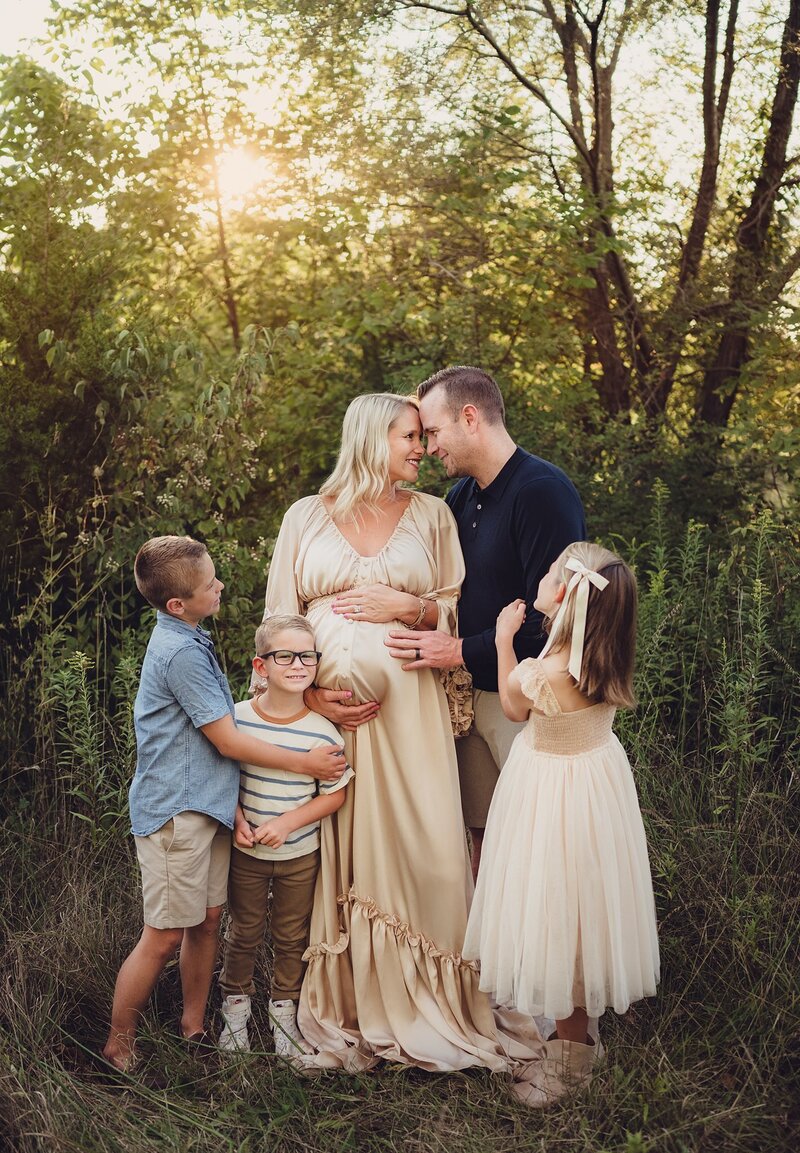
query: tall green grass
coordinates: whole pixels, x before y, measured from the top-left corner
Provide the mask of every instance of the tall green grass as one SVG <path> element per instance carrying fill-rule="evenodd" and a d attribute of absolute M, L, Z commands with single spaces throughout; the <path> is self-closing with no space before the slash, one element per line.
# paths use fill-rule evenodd
<path fill-rule="evenodd" d="M 617 730 L 632 759 L 648 834 L 661 937 L 663 976 L 659 997 L 600 1022 L 609 1057 L 589 1092 L 541 1114 L 510 1102 L 504 1081 L 481 1071 L 439 1076 L 388 1066 L 369 1076 L 298 1080 L 268 1053 L 263 998 L 255 1004 L 262 1049 L 239 1061 L 198 1064 L 182 1051 L 174 1033 L 179 994 L 175 965 L 164 974 L 145 1022 L 143 1048 L 170 1083 L 167 1090 L 99 1073 L 91 1055 L 104 1038 L 116 969 L 140 931 L 140 894 L 124 804 L 134 759 L 131 708 L 141 644 L 137 639 L 118 655 L 114 682 L 95 676 L 96 651 L 41 664 L 38 769 L 27 762 L 7 776 L 8 809 L 1 838 L 0 1121 L 9 1150 L 108 1153 L 120 1151 L 397 1150 L 670 1153 L 792 1150 L 800 1147 L 800 986 L 796 927 L 800 921 L 800 749 L 797 542 L 766 514 L 732 536 L 723 552 L 702 525 L 691 523 L 677 544 L 665 530 L 669 493 L 656 484 L 648 540 L 608 542 L 634 560 L 640 580 L 639 707 L 618 717 Z M 260 960 L 262 975 L 270 966 L 266 948 Z"/>

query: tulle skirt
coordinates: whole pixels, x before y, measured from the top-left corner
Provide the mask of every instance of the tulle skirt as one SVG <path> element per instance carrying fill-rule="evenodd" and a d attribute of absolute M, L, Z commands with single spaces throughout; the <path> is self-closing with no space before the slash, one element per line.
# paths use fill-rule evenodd
<path fill-rule="evenodd" d="M 517 737 L 494 794 L 487 825 L 477 888 L 468 923 L 463 956 L 481 959 L 480 988 L 493 994 L 497 1002 L 537 1016 L 563 1020 L 577 1007 L 585 1008 L 590 1017 L 600 1016 L 608 1005 L 621 1014 L 635 1001 L 655 993 L 659 974 L 659 956 L 652 885 L 644 830 L 632 773 L 625 753 L 614 734 L 600 746 L 574 756 L 536 752 L 527 729 Z"/>

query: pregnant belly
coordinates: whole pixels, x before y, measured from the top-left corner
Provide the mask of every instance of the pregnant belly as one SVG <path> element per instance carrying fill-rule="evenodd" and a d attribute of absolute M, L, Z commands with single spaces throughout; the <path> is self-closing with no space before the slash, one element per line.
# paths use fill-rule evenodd
<path fill-rule="evenodd" d="M 402 628 L 401 623 L 375 624 L 364 622 L 350 622 L 332 612 L 328 604 L 308 612 L 309 622 L 314 629 L 317 649 L 322 653 L 316 682 L 323 687 L 352 690 L 357 701 L 385 700 L 391 691 L 392 685 L 401 683 L 401 678 L 408 677 L 401 667 L 401 662 L 391 657 L 384 643 L 389 630 Z"/>

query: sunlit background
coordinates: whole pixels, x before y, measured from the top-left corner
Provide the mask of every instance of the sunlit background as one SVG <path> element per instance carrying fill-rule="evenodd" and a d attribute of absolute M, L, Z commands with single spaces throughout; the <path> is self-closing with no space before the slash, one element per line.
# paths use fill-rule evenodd
<path fill-rule="evenodd" d="M 0 793 L 0 1146 L 27 1152 L 158 1153 L 162 1150 L 433 1149 L 504 1153 L 513 1148 L 625 1150 L 629 1153 L 800 1149 L 797 1083 L 800 1007 L 794 939 L 800 866 L 800 477 L 800 139 L 792 55 L 779 59 L 784 24 L 800 18 L 797 0 L 486 1 L 499 51 L 514 53 L 515 76 L 452 0 L 414 8 L 400 0 L 253 2 L 66 0 L 54 26 L 46 0 L 0 0 Z M 109 1080 L 92 1064 L 118 965 L 137 921 L 126 800 L 135 754 L 129 716 L 151 617 L 133 582 L 131 558 L 150 535 L 188 533 L 206 542 L 226 589 L 214 639 L 236 695 L 244 697 L 272 548 L 287 507 L 317 491 L 335 463 L 346 405 L 363 392 L 410 393 L 437 368 L 464 363 L 484 366 L 500 381 L 513 439 L 567 471 L 581 493 L 590 534 L 632 562 L 641 588 L 636 709 L 616 718 L 642 793 L 666 960 L 659 1001 L 603 1026 L 610 1058 L 589 1095 L 535 1119 L 506 1102 L 498 1078 L 388 1069 L 373 1079 L 302 1082 L 255 1052 L 248 1067 L 187 1065 L 167 1027 L 148 1030 L 147 1049 L 171 1090 Z M 568 11 L 578 40 L 573 64 L 549 15 Z M 427 457 L 418 482 L 441 496 L 449 482 Z"/>

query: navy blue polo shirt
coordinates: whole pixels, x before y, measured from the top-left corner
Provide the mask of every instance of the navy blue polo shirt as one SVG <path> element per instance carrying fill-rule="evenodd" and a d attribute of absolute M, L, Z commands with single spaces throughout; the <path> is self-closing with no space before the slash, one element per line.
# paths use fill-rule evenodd
<path fill-rule="evenodd" d="M 538 655 L 544 643 L 540 614 L 531 609 L 540 581 L 558 555 L 572 542 L 586 539 L 586 528 L 581 499 L 564 471 L 518 447 L 491 483 L 481 490 L 473 477 L 461 478 L 445 498 L 456 519 L 466 568 L 458 609 L 458 633 L 463 639 L 462 656 L 476 688 L 497 692 L 498 687 L 495 636 L 495 620 L 503 607 L 517 598 L 524 598 L 529 607 L 525 622 L 514 640 L 518 660 Z"/>

